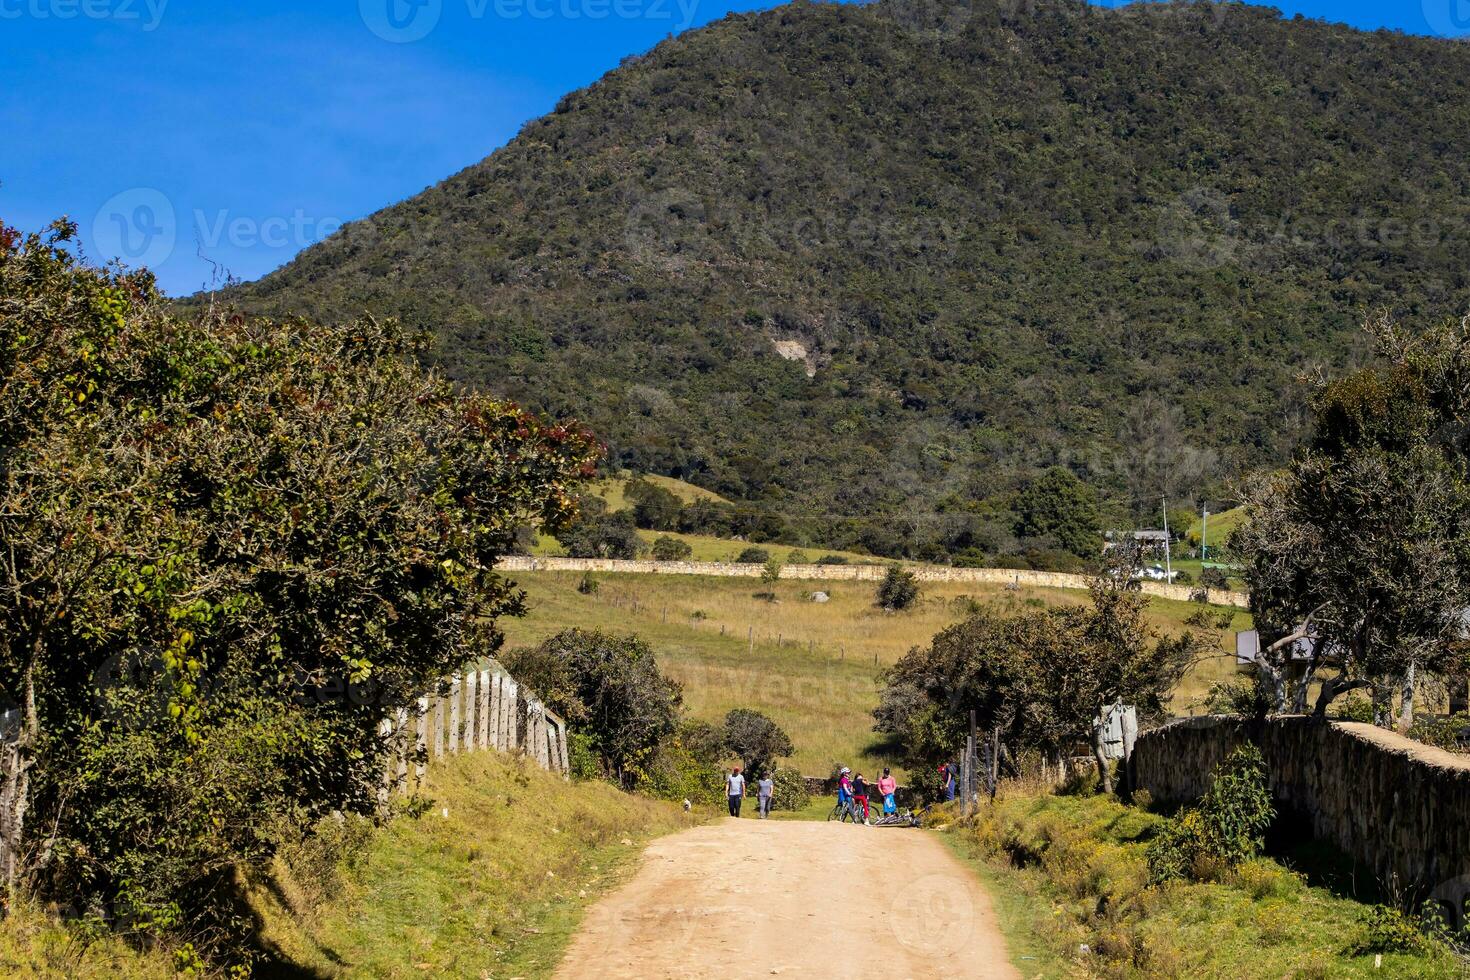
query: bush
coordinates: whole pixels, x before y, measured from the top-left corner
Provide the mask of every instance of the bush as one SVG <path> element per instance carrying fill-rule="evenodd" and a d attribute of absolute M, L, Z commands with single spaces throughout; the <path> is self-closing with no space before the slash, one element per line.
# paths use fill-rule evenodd
<path fill-rule="evenodd" d="M 770 552 L 766 549 L 757 547 L 746 547 L 739 555 L 736 560 L 736 563 L 765 565 L 771 558 Z"/>
<path fill-rule="evenodd" d="M 577 590 L 580 594 L 587 595 L 593 595 L 597 593 L 599 586 L 598 581 L 594 578 L 590 572 L 584 572 L 577 586 Z"/>
<path fill-rule="evenodd" d="M 815 564 L 820 565 L 844 565 L 848 564 L 848 560 L 845 556 L 827 554 L 820 557 L 816 560 Z"/>
<path fill-rule="evenodd" d="M 1465 752 L 1470 745 L 1470 715 L 1458 714 L 1444 718 L 1422 716 L 1416 719 L 1409 733 L 1410 737 L 1420 742 L 1453 752 Z"/>
<path fill-rule="evenodd" d="M 789 553 L 784 563 L 792 565 L 804 565 L 810 563 L 809 557 L 802 551 L 798 549 Z"/>
<path fill-rule="evenodd" d="M 1380 953 L 1403 953 L 1426 955 L 1436 951 L 1437 943 L 1423 931 L 1419 921 L 1395 908 L 1379 905 L 1370 909 L 1365 913 L 1359 934 L 1351 949 L 1357 955 Z"/>
<path fill-rule="evenodd" d="M 584 518 L 559 537 L 571 557 L 584 558 L 602 558 L 628 560 L 637 559 L 643 547 L 632 513 L 625 511 Z"/>
<path fill-rule="evenodd" d="M 805 779 L 798 770 L 783 767 L 774 769 L 773 776 L 774 788 L 771 809 L 782 811 L 799 811 L 804 809 L 811 803 Z"/>
<path fill-rule="evenodd" d="M 642 479 L 635 479 L 627 482 L 625 489 L 625 498 L 633 503 L 633 516 L 638 527 L 652 530 L 665 531 L 677 529 L 683 504 L 671 491 Z"/>
<path fill-rule="evenodd" d="M 1264 835 L 1275 814 L 1267 786 L 1264 762 L 1256 746 L 1248 744 L 1239 747 L 1214 771 L 1212 784 L 1197 808 L 1188 809 L 1166 824 L 1146 852 L 1152 881 L 1159 882 L 1184 877 L 1200 880 L 1215 880 L 1259 852 L 1264 843 Z"/>
<path fill-rule="evenodd" d="M 692 548 L 686 541 L 666 535 L 661 535 L 652 543 L 651 554 L 653 559 L 659 561 L 682 561 L 688 559 L 692 554 Z"/>
<path fill-rule="evenodd" d="M 1229 582 L 1226 574 L 1222 569 L 1206 567 L 1202 571 L 1200 577 L 1200 585 L 1208 589 L 1219 591 L 1228 590 Z"/>
<path fill-rule="evenodd" d="M 876 600 L 880 607 L 891 610 L 901 610 L 909 608 L 917 601 L 920 591 L 917 581 L 913 573 L 893 564 L 888 570 L 878 589 Z"/>

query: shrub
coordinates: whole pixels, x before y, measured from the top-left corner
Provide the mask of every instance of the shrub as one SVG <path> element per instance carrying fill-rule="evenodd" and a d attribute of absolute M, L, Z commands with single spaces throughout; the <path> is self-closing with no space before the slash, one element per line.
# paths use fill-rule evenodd
<path fill-rule="evenodd" d="M 1359 696 L 1350 696 L 1336 703 L 1336 718 L 1341 721 L 1356 722 L 1371 724 L 1375 722 L 1375 713 L 1372 703 L 1368 698 Z"/>
<path fill-rule="evenodd" d="M 625 498 L 633 503 L 633 517 L 638 527 L 652 530 L 666 531 L 675 529 L 679 524 L 682 502 L 671 491 L 642 479 L 629 480 L 625 487 Z"/>
<path fill-rule="evenodd" d="M 1200 577 L 1200 585 L 1207 589 L 1219 591 L 1227 590 L 1229 586 L 1228 577 L 1222 569 L 1207 567 L 1202 570 Z"/>
<path fill-rule="evenodd" d="M 1470 715 L 1460 714 L 1444 718 L 1422 716 L 1416 719 L 1409 733 L 1410 737 L 1421 742 L 1454 752 L 1465 752 L 1470 744 Z"/>
<path fill-rule="evenodd" d="M 1217 879 L 1257 853 L 1264 844 L 1264 834 L 1275 814 L 1266 781 L 1264 762 L 1256 746 L 1249 744 L 1239 747 L 1214 771 L 1212 784 L 1197 808 L 1187 810 L 1168 823 L 1151 844 L 1147 853 L 1151 879 L 1156 882 L 1183 877 L 1205 880 Z"/>
<path fill-rule="evenodd" d="M 752 546 L 744 549 L 739 555 L 736 560 L 737 563 L 748 564 L 757 564 L 764 565 L 770 560 L 771 556 L 767 549 Z"/>
<path fill-rule="evenodd" d="M 772 802 L 772 810 L 797 811 L 805 809 L 811 803 L 805 779 L 798 770 L 782 767 L 773 770 L 774 788 Z"/>
<path fill-rule="evenodd" d="M 845 556 L 827 554 L 820 557 L 816 560 L 815 564 L 820 565 L 844 565 L 848 564 L 848 560 Z"/>
<path fill-rule="evenodd" d="M 580 594 L 587 595 L 593 595 L 597 593 L 599 586 L 598 581 L 594 578 L 590 572 L 584 572 L 577 586 L 577 590 Z"/>
<path fill-rule="evenodd" d="M 789 553 L 786 559 L 786 564 L 797 565 L 809 564 L 809 559 L 805 552 L 798 549 Z"/>
<path fill-rule="evenodd" d="M 1423 931 L 1419 922 L 1397 909 L 1379 904 L 1365 912 L 1358 936 L 1352 946 L 1352 951 L 1357 955 L 1397 952 L 1424 955 L 1434 952 L 1437 946 L 1434 940 Z"/>
<path fill-rule="evenodd" d="M 653 559 L 659 561 L 682 561 L 688 559 L 692 554 L 692 548 L 686 541 L 666 535 L 661 535 L 652 543 L 651 554 Z"/>
<path fill-rule="evenodd" d="M 909 608 L 917 601 L 920 592 L 918 583 L 913 573 L 893 564 L 888 569 L 884 579 L 879 586 L 876 599 L 878 606 L 891 610 L 901 610 Z"/>

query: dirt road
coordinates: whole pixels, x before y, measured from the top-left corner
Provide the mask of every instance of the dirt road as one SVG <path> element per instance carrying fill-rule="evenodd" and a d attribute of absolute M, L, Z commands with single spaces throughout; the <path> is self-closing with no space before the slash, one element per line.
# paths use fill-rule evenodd
<path fill-rule="evenodd" d="M 916 830 L 867 828 L 825 823 L 726 819 L 652 843 L 633 879 L 591 909 L 556 976 L 563 978 L 662 978 L 831 977 L 905 980 L 929 977 L 1016 978 L 988 896 L 976 880 L 933 834 Z"/>

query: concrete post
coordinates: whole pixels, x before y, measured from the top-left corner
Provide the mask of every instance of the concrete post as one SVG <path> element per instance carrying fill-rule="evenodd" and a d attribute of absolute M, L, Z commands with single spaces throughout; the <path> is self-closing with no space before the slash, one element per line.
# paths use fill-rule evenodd
<path fill-rule="evenodd" d="M 409 733 L 409 711 L 405 708 L 398 708 L 397 717 L 395 739 L 393 751 L 395 777 L 394 782 L 395 792 L 404 792 L 407 784 L 409 743 L 408 739 Z"/>
<path fill-rule="evenodd" d="M 478 701 L 477 692 L 478 671 L 471 671 L 466 673 L 463 678 L 464 690 L 464 706 L 463 710 L 464 720 L 463 750 L 467 752 L 475 751 L 476 745 L 477 720 L 476 715 Z"/>
<path fill-rule="evenodd" d="M 462 692 L 462 683 L 460 675 L 456 674 L 451 676 L 449 701 L 448 748 L 449 754 L 457 754 L 460 749 L 462 714 L 461 710 Z"/>
<path fill-rule="evenodd" d="M 430 735 L 430 703 L 428 697 L 420 697 L 417 701 L 416 730 L 416 751 L 415 774 L 416 781 L 421 781 L 425 774 L 425 761 L 427 757 Z"/>
<path fill-rule="evenodd" d="M 492 674 L 488 669 L 480 671 L 479 684 L 479 700 L 478 709 L 479 721 L 477 731 L 479 748 L 485 750 L 491 747 L 490 727 L 491 723 L 490 688 Z"/>
<path fill-rule="evenodd" d="M 491 704 L 492 726 L 492 741 L 491 748 L 501 752 L 505 749 L 505 715 L 503 706 L 504 700 L 504 676 L 497 672 L 492 675 L 492 700 Z"/>
<path fill-rule="evenodd" d="M 384 767 L 378 793 L 378 800 L 380 808 L 386 807 L 388 803 L 396 767 L 393 733 L 393 724 L 391 719 L 386 717 L 380 720 L 378 727 L 378 733 L 385 745 L 386 749 L 384 753 Z"/>
<path fill-rule="evenodd" d="M 508 717 L 506 751 L 513 751 L 520 747 L 519 714 L 519 695 L 518 684 L 511 678 L 507 677 L 505 685 L 507 689 L 505 707 Z"/>
<path fill-rule="evenodd" d="M 447 722 L 448 706 L 447 699 L 442 696 L 436 696 L 435 701 L 434 726 L 434 744 L 436 757 L 441 757 L 447 754 Z"/>

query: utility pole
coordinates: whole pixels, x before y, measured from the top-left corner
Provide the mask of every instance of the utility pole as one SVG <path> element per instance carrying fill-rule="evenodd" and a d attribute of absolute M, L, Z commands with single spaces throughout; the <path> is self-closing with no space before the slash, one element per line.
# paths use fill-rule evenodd
<path fill-rule="evenodd" d="M 1202 523 L 1201 546 L 1201 562 L 1207 561 L 1207 543 L 1208 521 L 1209 513 L 1207 504 L 1203 505 Z"/>
<path fill-rule="evenodd" d="M 1168 517 L 1167 512 L 1167 496 L 1161 496 L 1163 507 L 1163 520 L 1165 537 L 1166 581 L 1172 583 L 1171 546 L 1171 541 L 1169 533 Z"/>

